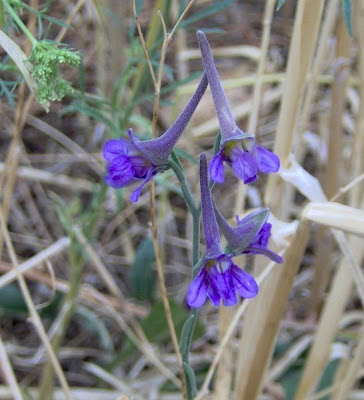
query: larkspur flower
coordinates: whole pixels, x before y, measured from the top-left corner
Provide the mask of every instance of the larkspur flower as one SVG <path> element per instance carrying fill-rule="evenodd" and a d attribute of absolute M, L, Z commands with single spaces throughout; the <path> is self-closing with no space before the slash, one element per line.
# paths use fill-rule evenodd
<path fill-rule="evenodd" d="M 141 185 L 132 193 L 130 200 L 134 202 L 138 201 L 142 188 L 159 172 L 163 172 L 167 167 L 169 157 L 174 147 L 190 119 L 206 89 L 208 83 L 206 74 L 204 74 L 196 91 L 187 105 L 180 115 L 170 128 L 162 135 L 159 138 L 142 141 L 137 138 L 130 128 L 128 131 L 130 142 L 122 138 L 118 140 L 110 140 L 104 144 L 103 155 L 108 163 L 107 170 L 107 174 L 105 178 L 107 184 L 116 189 L 124 187 L 138 180 L 142 181 Z"/>
<path fill-rule="evenodd" d="M 279 170 L 280 164 L 278 156 L 272 152 L 256 144 L 254 135 L 248 134 L 242 131 L 237 125 L 233 117 L 221 84 L 208 41 L 205 34 L 201 31 L 197 31 L 197 35 L 208 80 L 211 90 L 215 107 L 219 122 L 221 134 L 221 144 L 220 151 L 215 155 L 210 164 L 210 173 L 211 179 L 218 183 L 224 182 L 224 163 L 230 165 L 237 177 L 247 183 L 257 180 L 259 171 L 263 173 L 276 172 Z"/>
<path fill-rule="evenodd" d="M 238 226 L 234 227 L 228 224 L 228 223 L 216 206 L 214 205 L 216 219 L 219 226 L 228 243 L 233 255 L 248 254 L 261 254 L 266 256 L 277 263 L 282 263 L 284 259 L 268 248 L 268 244 L 271 234 L 271 224 L 267 222 L 269 214 L 269 209 L 262 209 L 252 213 L 241 220 L 236 216 Z"/>
<path fill-rule="evenodd" d="M 207 163 L 205 155 L 201 155 L 200 160 L 200 176 L 201 198 L 202 217 L 203 227 L 206 245 L 206 254 L 199 273 L 193 280 L 188 288 L 187 297 L 187 302 L 190 307 L 201 307 L 205 302 L 208 296 L 216 307 L 219 305 L 221 300 L 225 306 L 231 306 L 237 304 L 236 290 L 242 298 L 251 298 L 256 296 L 258 292 L 258 286 L 254 278 L 233 263 L 231 254 L 226 254 L 222 251 L 220 241 L 220 236 L 214 210 L 213 202 L 208 184 L 208 180 Z"/>

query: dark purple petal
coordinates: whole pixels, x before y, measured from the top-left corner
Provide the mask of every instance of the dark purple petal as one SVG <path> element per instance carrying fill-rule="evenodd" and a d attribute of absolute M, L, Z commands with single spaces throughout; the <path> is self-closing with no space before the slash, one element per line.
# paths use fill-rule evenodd
<path fill-rule="evenodd" d="M 257 179 L 257 164 L 255 159 L 253 155 L 236 146 L 237 147 L 232 148 L 230 152 L 230 158 L 232 163 L 232 167 L 235 174 L 238 178 L 244 181 L 244 183 L 248 183 L 253 181 Z"/>
<path fill-rule="evenodd" d="M 220 303 L 220 296 L 218 291 L 210 285 L 209 285 L 207 289 L 207 294 L 208 296 L 211 300 L 215 307 L 218 307 Z"/>
<path fill-rule="evenodd" d="M 234 264 L 230 268 L 230 274 L 231 274 L 234 286 L 242 298 L 250 298 L 255 297 L 258 293 L 259 289 L 257 284 L 254 278 Z"/>
<path fill-rule="evenodd" d="M 249 254 L 264 255 L 271 259 L 273 261 L 277 263 L 283 263 L 283 261 L 282 257 L 267 248 L 268 247 L 257 245 L 253 245 L 255 246 L 251 246 L 247 247 L 243 253 Z"/>
<path fill-rule="evenodd" d="M 205 269 L 206 268 L 202 268 L 198 275 L 194 279 L 191 283 L 188 289 L 187 294 L 186 301 L 187 299 L 187 304 L 191 307 L 201 307 L 205 303 L 207 295 L 207 273 Z"/>
<path fill-rule="evenodd" d="M 271 235 L 271 228 L 273 226 L 269 223 L 264 223 L 263 227 L 261 229 L 255 237 L 251 244 L 252 246 L 257 245 L 263 246 L 265 247 L 268 245 L 269 239 Z"/>
<path fill-rule="evenodd" d="M 208 182 L 208 176 L 206 156 L 203 153 L 200 157 L 200 182 L 201 200 L 202 220 L 203 226 L 206 245 L 206 259 L 215 259 L 223 254 L 221 249 L 220 238 L 218 227 L 215 216 L 211 194 Z"/>
<path fill-rule="evenodd" d="M 210 284 L 214 290 L 218 292 L 225 306 L 229 306 L 236 305 L 237 301 L 233 284 L 232 276 L 231 276 L 229 267 L 225 272 L 219 271 L 217 267 L 213 265 L 208 271 L 209 280 Z"/>
<path fill-rule="evenodd" d="M 154 168 L 152 165 L 148 170 L 148 171 L 144 179 L 139 187 L 134 191 L 132 193 L 130 197 L 130 200 L 133 202 L 137 202 L 139 198 L 141 192 L 144 186 L 153 178 L 154 174 Z"/>
<path fill-rule="evenodd" d="M 141 179 L 144 178 L 148 171 L 151 165 L 149 161 L 145 159 L 145 157 L 139 155 L 128 157 L 130 162 L 133 166 L 135 171 L 135 178 Z"/>
<path fill-rule="evenodd" d="M 257 145 L 255 149 L 258 168 L 262 173 L 276 172 L 279 170 L 280 166 L 280 161 L 277 155 L 274 153 L 262 147 L 258 146 Z"/>
<path fill-rule="evenodd" d="M 210 176 L 212 180 L 218 183 L 223 183 L 224 181 L 224 167 L 223 163 L 225 158 L 221 151 L 215 156 L 214 156 L 210 163 L 209 169 L 210 171 Z"/>
<path fill-rule="evenodd" d="M 104 144 L 103 153 L 103 157 L 109 162 L 120 156 L 126 156 L 128 153 L 130 145 L 126 140 L 122 139 L 117 140 L 113 139 L 108 141 Z"/>

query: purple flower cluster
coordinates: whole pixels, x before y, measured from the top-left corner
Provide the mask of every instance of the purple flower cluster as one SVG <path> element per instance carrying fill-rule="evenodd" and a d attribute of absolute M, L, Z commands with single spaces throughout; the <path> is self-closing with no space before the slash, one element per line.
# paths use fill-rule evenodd
<path fill-rule="evenodd" d="M 201 199 L 202 218 L 206 247 L 206 252 L 200 272 L 190 284 L 187 294 L 187 303 L 192 307 L 201 307 L 205 302 L 208 296 L 215 306 L 219 306 L 221 300 L 226 307 L 237 303 L 236 291 L 243 298 L 252 298 L 258 294 L 258 285 L 253 277 L 241 269 L 233 262 L 232 258 L 244 253 L 257 254 L 262 254 L 267 256 L 278 263 L 282 263 L 282 258 L 267 248 L 270 235 L 271 225 L 266 222 L 270 210 L 263 209 L 251 214 L 242 220 L 237 219 L 237 227 L 230 226 L 214 204 L 208 184 L 207 160 L 204 154 L 200 156 L 200 177 Z M 227 254 L 222 251 L 220 241 L 219 226 L 226 239 L 231 251 Z"/>
<path fill-rule="evenodd" d="M 139 186 L 133 192 L 130 199 L 134 202 L 138 201 L 142 189 L 156 174 L 167 170 L 171 153 L 199 103 L 209 84 L 220 126 L 221 136 L 220 149 L 212 159 L 209 166 L 210 178 L 217 183 L 223 183 L 225 163 L 230 166 L 238 178 L 246 183 L 255 182 L 258 178 L 258 172 L 266 173 L 277 172 L 280 166 L 279 158 L 272 152 L 256 144 L 254 135 L 243 132 L 237 125 L 233 117 L 222 87 L 207 38 L 202 31 L 198 31 L 197 35 L 205 68 L 205 72 L 197 89 L 183 112 L 166 132 L 156 139 L 140 141 L 129 128 L 129 139 L 109 140 L 104 147 L 104 157 L 108 163 L 106 181 L 111 187 L 118 189 L 139 181 Z M 267 222 L 269 209 L 262 209 L 251 214 L 241 220 L 237 219 L 237 226 L 231 226 L 215 205 L 209 186 L 206 155 L 200 155 L 200 178 L 202 221 L 206 247 L 206 252 L 202 261 L 202 267 L 189 286 L 187 294 L 187 304 L 192 307 L 201 307 L 209 296 L 214 305 L 218 306 L 221 300 L 226 307 L 237 303 L 237 293 L 243 298 L 252 298 L 258 294 L 258 286 L 254 278 L 235 264 L 232 258 L 243 254 L 263 254 L 278 264 L 283 262 L 279 255 L 268 249 L 268 242 L 271 235 L 271 224 Z M 228 244 L 225 252 L 221 249 L 220 230 Z"/>

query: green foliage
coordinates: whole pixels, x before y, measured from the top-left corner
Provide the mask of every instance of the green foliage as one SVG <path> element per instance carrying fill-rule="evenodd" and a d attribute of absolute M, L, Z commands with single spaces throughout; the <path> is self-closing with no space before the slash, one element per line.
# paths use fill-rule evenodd
<path fill-rule="evenodd" d="M 348 31 L 350 35 L 351 37 L 353 33 L 352 30 L 352 0 L 342 0 L 342 8 L 346 25 Z"/>
<path fill-rule="evenodd" d="M 154 266 L 155 262 L 155 258 L 153 244 L 152 240 L 149 238 L 145 238 L 139 245 L 137 249 L 134 261 L 130 269 L 129 278 L 129 284 L 130 282 L 132 296 L 141 301 L 152 301 L 154 296 L 155 278 Z"/>
<path fill-rule="evenodd" d="M 34 47 L 29 59 L 29 60 L 33 65 L 31 72 L 32 77 L 34 78 L 39 87 L 36 95 L 40 104 L 44 104 L 50 101 L 60 100 L 65 96 L 71 94 L 73 90 L 69 82 L 62 79 L 60 72 L 60 65 L 78 66 L 81 61 L 81 57 L 79 53 L 71 51 L 54 42 L 46 41 L 41 41 Z"/>
<path fill-rule="evenodd" d="M 191 17 L 185 19 L 179 26 L 179 28 L 185 28 L 194 23 L 202 19 L 220 12 L 229 7 L 234 3 L 237 1 L 235 0 L 222 0 L 224 1 L 219 1 L 212 4 L 211 5 L 204 8 L 199 11 L 194 13 Z"/>
<path fill-rule="evenodd" d="M 277 3 L 276 11 L 277 11 L 285 4 L 286 0 L 278 0 Z"/>

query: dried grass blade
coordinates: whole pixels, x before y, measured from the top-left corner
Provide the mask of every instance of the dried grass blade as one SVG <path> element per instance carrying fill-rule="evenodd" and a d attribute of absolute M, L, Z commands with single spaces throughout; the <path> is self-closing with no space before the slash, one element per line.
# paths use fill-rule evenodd
<path fill-rule="evenodd" d="M 353 279 L 349 263 L 344 257 L 336 273 L 319 322 L 313 341 L 300 383 L 297 390 L 294 400 L 304 400 L 314 389 L 328 361 L 330 354 L 332 342 L 337 330 L 346 305 L 352 293 L 353 285 Z M 349 242 L 354 254 L 356 260 L 360 260 L 364 255 L 364 249 L 362 245 L 362 239 L 357 237 L 351 237 Z"/>
<path fill-rule="evenodd" d="M 252 400 L 257 399 L 260 393 L 271 356 L 278 331 L 280 322 L 283 316 L 290 291 L 308 241 L 310 227 L 310 223 L 301 221 L 293 238 L 289 246 L 284 255 L 284 263 L 276 267 L 270 276 L 270 279 L 261 286 L 259 295 L 252 304 L 249 314 L 249 323 L 243 329 L 240 345 L 238 372 L 236 378 L 234 399 L 238 400 L 243 398 Z"/>
<path fill-rule="evenodd" d="M 302 217 L 316 223 L 338 229 L 361 236 L 364 236 L 364 211 L 351 207 L 337 203 L 331 202 L 310 202 L 305 208 L 302 213 Z"/>

